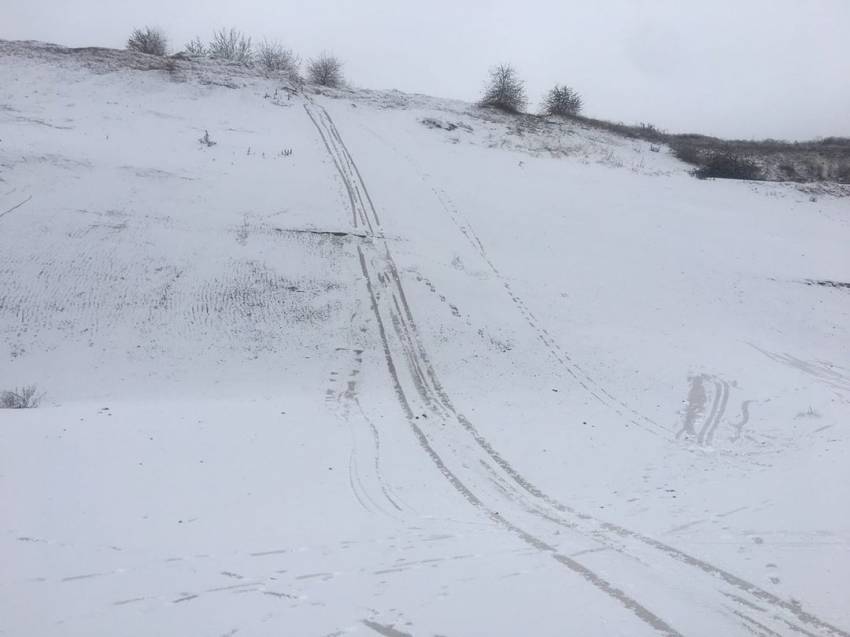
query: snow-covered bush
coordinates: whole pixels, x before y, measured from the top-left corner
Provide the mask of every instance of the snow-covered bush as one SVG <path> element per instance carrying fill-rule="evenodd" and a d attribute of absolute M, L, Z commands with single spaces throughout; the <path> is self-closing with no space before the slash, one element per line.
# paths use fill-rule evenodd
<path fill-rule="evenodd" d="M 316 58 L 309 61 L 307 68 L 308 81 L 314 84 L 331 87 L 339 87 L 343 85 L 344 81 L 342 73 L 342 62 L 336 57 L 330 53 L 324 52 Z"/>
<path fill-rule="evenodd" d="M 127 49 L 139 52 L 158 56 L 162 56 L 166 55 L 167 49 L 167 39 L 162 30 L 150 27 L 146 27 L 142 29 L 135 29 L 132 33 L 127 42 Z"/>
<path fill-rule="evenodd" d="M 543 109 L 545 114 L 553 116 L 566 116 L 579 114 L 582 108 L 582 100 L 579 94 L 573 89 L 567 86 L 555 85 L 547 94 L 543 104 Z"/>
<path fill-rule="evenodd" d="M 278 74 L 296 83 L 300 81 L 299 66 L 300 68 L 300 59 L 292 50 L 284 48 L 280 43 L 276 42 L 265 41 L 259 45 L 256 56 L 256 61 L 263 70 L 269 73 Z"/>
<path fill-rule="evenodd" d="M 25 409 L 38 407 L 41 397 L 37 392 L 37 388 L 34 384 L 29 386 L 25 386 L 19 389 L 4 391 L 0 392 L 0 408 L 7 409 Z"/>
<path fill-rule="evenodd" d="M 214 33 L 212 39 L 207 48 L 207 53 L 210 57 L 244 64 L 248 64 L 252 63 L 254 55 L 251 38 L 236 29 L 232 28 L 228 30 L 222 29 Z"/>
<path fill-rule="evenodd" d="M 522 111 L 527 103 L 524 82 L 519 78 L 515 69 L 511 65 L 502 64 L 490 70 L 490 79 L 483 98 L 480 102 L 482 106 L 491 106 L 509 112 L 516 113 Z"/>
<path fill-rule="evenodd" d="M 203 43 L 199 37 L 195 37 L 195 38 L 186 44 L 184 48 L 187 53 L 192 56 L 207 56 L 207 46 Z"/>

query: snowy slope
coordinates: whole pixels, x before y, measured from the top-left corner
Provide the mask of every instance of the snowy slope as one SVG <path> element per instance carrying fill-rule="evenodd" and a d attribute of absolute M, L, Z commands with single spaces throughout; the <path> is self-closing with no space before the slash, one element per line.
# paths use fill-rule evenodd
<path fill-rule="evenodd" d="M 145 56 L 0 42 L 0 389 L 35 382 L 47 395 L 37 411 L 0 411 L 0 635 L 91 635 L 848 635 L 850 551 L 850 292 L 809 282 L 849 279 L 850 199 L 801 191 L 789 185 L 697 181 L 665 150 L 573 125 L 504 116 L 461 103 L 388 91 L 296 92 L 237 68 L 182 61 L 177 71 L 147 70 Z"/>

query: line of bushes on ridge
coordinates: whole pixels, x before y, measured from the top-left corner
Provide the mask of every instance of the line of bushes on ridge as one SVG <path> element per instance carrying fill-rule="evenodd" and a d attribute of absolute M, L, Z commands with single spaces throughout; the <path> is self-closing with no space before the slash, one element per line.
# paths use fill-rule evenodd
<path fill-rule="evenodd" d="M 205 57 L 259 68 L 265 72 L 285 78 L 294 83 L 299 84 L 305 81 L 322 86 L 339 87 L 344 86 L 343 64 L 339 58 L 328 52 L 322 52 L 318 57 L 307 60 L 305 65 L 306 77 L 301 74 L 302 61 L 300 57 L 277 41 L 264 40 L 255 45 L 251 37 L 235 29 L 221 29 L 214 32 L 208 43 L 196 37 L 186 44 L 183 50 L 186 55 L 194 57 Z M 165 33 L 157 27 L 145 27 L 133 30 L 127 42 L 127 49 L 138 52 L 162 57 L 168 54 L 169 44 Z"/>
<path fill-rule="evenodd" d="M 830 180 L 850 184 L 850 139 L 836 137 L 810 142 L 724 140 L 709 136 L 690 134 L 672 134 L 645 123 L 630 125 L 582 116 L 583 102 L 581 95 L 571 86 L 556 84 L 543 98 L 539 111 L 541 116 L 562 118 L 627 137 L 667 145 L 678 159 L 694 166 L 693 175 L 700 178 L 720 178 L 754 180 L 816 181 Z M 329 87 L 344 87 L 343 63 L 333 54 L 325 52 L 305 63 L 305 76 L 301 73 L 302 61 L 298 55 L 278 42 L 265 40 L 255 46 L 250 37 L 235 29 L 219 29 L 207 43 L 196 37 L 184 46 L 185 55 L 205 57 L 256 67 L 269 74 L 285 78 L 295 84 L 308 83 Z M 488 81 L 479 105 L 486 108 L 494 108 L 509 114 L 526 114 L 528 99 L 524 82 L 511 64 L 501 64 L 490 70 Z M 158 56 L 167 56 L 169 42 L 162 29 L 146 27 L 132 32 L 127 44 L 127 49 Z"/>
<path fill-rule="evenodd" d="M 725 140 L 703 135 L 687 134 L 670 134 L 650 124 L 629 125 L 581 116 L 582 102 L 580 94 L 566 86 L 557 85 L 545 95 L 540 111 L 542 116 L 557 116 L 593 127 L 606 130 L 625 137 L 644 140 L 654 144 L 667 144 L 677 158 L 694 166 L 693 175 L 701 179 L 716 178 L 751 180 L 812 181 L 834 180 L 840 183 L 850 183 L 850 139 L 835 137 L 809 142 L 788 142 L 770 139 L 761 141 Z M 480 105 L 495 108 L 510 114 L 523 114 L 528 103 L 524 83 L 511 65 L 503 64 L 492 68 Z"/>

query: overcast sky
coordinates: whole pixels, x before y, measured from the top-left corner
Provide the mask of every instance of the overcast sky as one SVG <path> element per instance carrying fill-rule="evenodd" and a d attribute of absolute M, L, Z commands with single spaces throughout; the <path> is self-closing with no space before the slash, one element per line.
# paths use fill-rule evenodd
<path fill-rule="evenodd" d="M 499 62 L 511 62 L 526 81 L 531 107 L 536 108 L 545 90 L 555 82 L 571 84 L 583 95 L 587 115 L 631 122 L 650 122 L 669 131 L 690 131 L 736 137 L 769 137 L 799 139 L 833 135 L 850 136 L 850 0 L 431 0 L 413 3 L 402 0 L 53 0 L 0 0 L 0 38 L 44 40 L 74 46 L 122 47 L 131 28 L 149 23 L 163 27 L 177 51 L 195 34 L 207 38 L 216 27 L 235 26 L 256 38 L 278 39 L 307 58 L 327 48 L 344 59 L 349 80 L 358 87 L 387 88 L 472 100 L 480 96 L 488 68 Z"/>

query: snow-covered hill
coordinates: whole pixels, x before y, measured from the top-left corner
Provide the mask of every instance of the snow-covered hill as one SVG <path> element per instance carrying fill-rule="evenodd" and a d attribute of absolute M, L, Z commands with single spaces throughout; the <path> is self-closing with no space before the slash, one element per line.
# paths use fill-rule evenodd
<path fill-rule="evenodd" d="M 0 390 L 35 382 L 46 395 L 38 410 L 0 411 L 0 635 L 848 635 L 850 552 L 850 291 L 850 199 L 778 184 L 695 180 L 667 150 L 574 125 L 501 115 L 472 105 L 392 92 L 296 90 L 238 68 L 182 59 L 170 70 L 153 57 L 101 50 L 70 50 L 33 43 L 0 43 Z"/>

